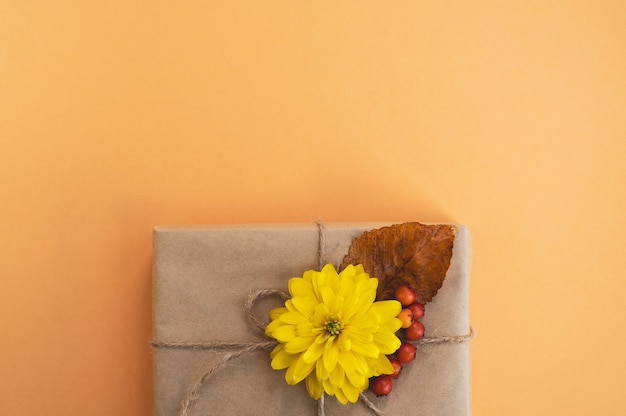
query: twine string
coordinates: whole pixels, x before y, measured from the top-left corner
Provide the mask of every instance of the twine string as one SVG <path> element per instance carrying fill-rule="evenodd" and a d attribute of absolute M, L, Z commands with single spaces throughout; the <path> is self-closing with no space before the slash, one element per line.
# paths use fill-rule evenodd
<path fill-rule="evenodd" d="M 276 344 L 274 343 L 260 343 L 249 345 L 248 347 L 236 350 L 225 354 L 219 362 L 207 371 L 193 384 L 189 387 L 181 403 L 180 408 L 177 414 L 179 416 L 188 416 L 190 410 L 198 399 L 200 390 L 206 381 L 215 373 L 227 365 L 230 361 L 235 359 L 245 353 L 255 351 L 261 349 L 267 349 L 273 345 L 264 345 L 267 344 Z"/>
<path fill-rule="evenodd" d="M 203 373 L 188 389 L 180 404 L 177 416 L 187 416 L 199 398 L 201 389 L 211 376 L 226 366 L 231 361 L 247 353 L 272 349 L 279 343 L 275 340 L 251 342 L 231 342 L 217 341 L 199 342 L 177 341 L 170 342 L 154 340 L 150 344 L 155 348 L 186 350 L 184 349 L 209 350 L 226 352 L 219 362 Z M 268 322 L 263 322 L 258 319 L 254 311 L 257 302 L 271 296 L 279 297 L 284 301 L 290 298 L 288 294 L 280 290 L 262 289 L 250 293 L 245 302 L 243 308 L 249 323 L 252 327 L 263 333 Z M 468 334 L 459 336 L 445 336 L 433 338 L 425 338 L 411 343 L 417 347 L 422 346 L 431 346 L 445 344 L 464 343 L 473 338 L 474 333 L 471 327 Z M 317 223 L 319 234 L 318 261 L 320 270 L 326 262 L 326 243 L 327 236 L 325 224 L 319 219 Z M 384 416 L 382 411 L 362 393 L 360 395 L 361 402 L 370 409 L 375 416 Z M 317 416 L 325 416 L 325 393 L 318 399 Z"/>
<path fill-rule="evenodd" d="M 318 408 L 317 406 L 318 413 L 317 411 L 318 416 L 325 416 L 325 393 L 322 393 L 322 394 L 318 400 Z"/>
<path fill-rule="evenodd" d="M 232 342 L 218 341 L 196 342 L 174 341 L 176 342 L 152 341 L 151 346 L 155 348 L 170 349 L 210 350 L 219 352 L 245 350 L 249 351 L 264 350 L 270 349 L 277 344 L 273 339 L 272 341 L 260 342 Z"/>
<path fill-rule="evenodd" d="M 262 289 L 250 294 L 247 298 L 244 304 L 244 312 L 250 324 L 262 333 L 264 333 L 266 327 L 269 321 L 265 321 L 263 322 L 259 320 L 253 310 L 257 302 L 265 297 L 274 296 L 281 298 L 283 302 L 289 298 L 289 294 L 283 291 L 267 289 Z"/>
<path fill-rule="evenodd" d="M 383 412 L 377 407 L 376 407 L 374 403 L 369 400 L 363 393 L 360 393 L 359 398 L 360 396 L 361 401 L 370 409 L 375 416 L 384 416 Z"/>
<path fill-rule="evenodd" d="M 327 256 L 326 252 L 327 246 L 327 232 L 325 224 L 320 218 L 316 222 L 318 229 L 318 270 L 321 270 L 327 262 Z"/>
<path fill-rule="evenodd" d="M 417 341 L 411 341 L 411 343 L 417 347 L 422 346 L 434 346 L 436 345 L 447 344 L 464 343 L 469 341 L 474 338 L 475 334 L 473 329 L 470 325 L 468 334 L 456 336 L 445 336 L 429 338 L 423 338 Z"/>

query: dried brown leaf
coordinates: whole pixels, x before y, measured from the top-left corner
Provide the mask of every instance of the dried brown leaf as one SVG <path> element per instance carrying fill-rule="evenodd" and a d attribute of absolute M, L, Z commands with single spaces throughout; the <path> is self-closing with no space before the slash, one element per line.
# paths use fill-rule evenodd
<path fill-rule="evenodd" d="M 377 300 L 390 299 L 394 297 L 394 289 L 401 284 L 407 284 L 417 292 L 417 302 L 425 304 L 432 300 L 442 285 L 450 263 L 455 234 L 455 228 L 450 225 L 426 225 L 415 222 L 389 226 L 365 232 L 351 243 L 348 254 L 344 257 L 341 269 L 345 268 L 348 264 L 363 264 L 365 270 L 370 276 L 379 278 Z"/>

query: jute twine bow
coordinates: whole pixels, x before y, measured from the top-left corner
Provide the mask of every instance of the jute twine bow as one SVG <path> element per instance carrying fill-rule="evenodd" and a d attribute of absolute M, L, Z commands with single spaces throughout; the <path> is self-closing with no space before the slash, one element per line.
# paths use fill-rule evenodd
<path fill-rule="evenodd" d="M 219 341 L 197 342 L 178 341 L 168 342 L 153 340 L 151 344 L 153 348 L 210 350 L 214 351 L 225 352 L 220 361 L 202 374 L 188 389 L 180 404 L 177 416 L 188 416 L 191 409 L 199 397 L 200 391 L 204 384 L 217 372 L 223 368 L 231 361 L 244 354 L 257 351 L 270 351 L 279 343 L 275 340 L 251 342 L 229 342 Z M 262 322 L 255 316 L 254 307 L 258 301 L 265 298 L 275 296 L 284 301 L 291 296 L 283 291 L 262 289 L 250 293 L 245 302 L 243 308 L 250 325 L 263 333 L 268 322 Z M 467 335 L 426 338 L 411 343 L 417 347 L 433 345 L 461 343 L 468 342 L 474 335 L 472 327 Z M 322 221 L 318 219 L 317 224 L 319 231 L 318 261 L 320 270 L 326 262 L 326 227 Z M 359 397 L 364 405 L 376 416 L 384 416 L 383 412 L 362 393 Z M 321 395 L 317 405 L 317 416 L 325 416 L 325 394 Z"/>

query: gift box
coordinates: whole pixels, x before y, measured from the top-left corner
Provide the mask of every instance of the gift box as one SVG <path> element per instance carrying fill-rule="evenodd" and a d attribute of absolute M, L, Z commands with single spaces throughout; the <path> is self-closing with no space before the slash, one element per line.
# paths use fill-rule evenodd
<path fill-rule="evenodd" d="M 385 226 L 390 224 L 325 224 L 323 248 L 320 244 L 320 230 L 317 224 L 290 224 L 190 227 L 158 227 L 154 228 L 153 286 L 154 302 L 153 331 L 155 416 L 176 416 L 189 390 L 195 386 L 197 393 L 193 398 L 188 415 L 318 415 L 317 402 L 309 396 L 303 382 L 291 387 L 285 381 L 285 372 L 271 369 L 268 349 L 259 349 L 242 353 L 214 373 L 207 376 L 207 371 L 222 362 L 230 352 L 214 348 L 202 348 L 208 343 L 264 343 L 270 339 L 250 323 L 243 306 L 252 291 L 264 289 L 286 291 L 289 278 L 302 275 L 304 271 L 319 268 L 321 250 L 327 262 L 340 265 L 352 241 L 365 231 Z M 388 396 L 376 398 L 369 390 L 362 393 L 386 415 L 469 415 L 469 347 L 467 342 L 444 342 L 418 347 L 415 361 L 407 365 Z M 451 261 L 442 287 L 427 306 L 423 320 L 426 338 L 465 336 L 469 331 L 468 310 L 469 232 L 464 226 L 454 225 L 455 235 Z M 371 415 L 372 411 L 361 402 L 342 405 L 333 397 L 325 397 L 325 415 Z M 258 302 L 252 312 L 262 320 L 269 321 L 269 309 L 283 305 L 282 299 L 269 297 Z"/>

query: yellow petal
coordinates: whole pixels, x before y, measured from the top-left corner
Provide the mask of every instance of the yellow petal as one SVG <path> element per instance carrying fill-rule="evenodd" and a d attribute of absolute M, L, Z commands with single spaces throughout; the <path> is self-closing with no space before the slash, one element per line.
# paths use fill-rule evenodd
<path fill-rule="evenodd" d="M 326 343 L 324 347 L 323 358 L 324 367 L 328 372 L 332 372 L 335 367 L 337 363 L 338 358 L 339 350 L 333 339 L 335 337 L 330 337 Z"/>
<path fill-rule="evenodd" d="M 316 327 L 325 327 L 326 321 L 330 313 L 328 309 L 325 304 L 321 303 L 315 306 L 314 311 L 310 318 L 311 323 Z"/>
<path fill-rule="evenodd" d="M 335 294 L 331 287 L 325 286 L 321 288 L 321 293 L 323 302 L 329 310 L 329 312 L 333 313 L 334 312 L 331 308 L 334 302 L 335 296 Z"/>
<path fill-rule="evenodd" d="M 349 337 L 345 334 L 344 330 L 342 333 L 337 336 L 336 342 L 338 347 L 340 351 L 349 351 L 351 348 L 351 341 Z"/>
<path fill-rule="evenodd" d="M 365 290 L 359 292 L 360 299 L 359 300 L 360 309 L 366 310 L 374 301 L 376 297 L 376 290 L 375 285 L 373 288 L 369 288 Z"/>
<path fill-rule="evenodd" d="M 386 300 L 382 301 L 379 301 L 372 304 L 369 311 L 380 315 L 382 321 L 389 319 L 398 315 L 402 308 L 402 306 L 399 301 L 393 300 Z"/>
<path fill-rule="evenodd" d="M 271 362 L 271 367 L 276 370 L 280 370 L 286 368 L 290 366 L 295 362 L 298 357 L 297 355 L 290 354 L 281 349 L 274 357 Z"/>
<path fill-rule="evenodd" d="M 324 379 L 326 380 L 322 380 L 322 385 L 325 391 L 328 395 L 335 395 L 337 389 L 336 388 L 328 379 Z"/>
<path fill-rule="evenodd" d="M 323 280 L 323 276 L 321 272 L 312 272 L 314 273 L 310 275 L 311 277 L 311 281 L 313 289 L 315 295 L 317 300 L 322 303 L 322 298 L 320 288 L 324 287 Z"/>
<path fill-rule="evenodd" d="M 323 267 L 321 272 L 317 275 L 318 283 L 318 288 L 325 287 L 330 287 L 333 291 L 337 289 L 339 284 L 339 276 L 337 272 L 332 264 L 328 264 Z"/>
<path fill-rule="evenodd" d="M 381 321 L 380 316 L 374 313 L 369 312 L 367 313 L 358 313 L 351 319 L 350 324 L 350 328 L 357 328 L 360 330 L 370 332 L 370 333 L 378 330 Z"/>
<path fill-rule="evenodd" d="M 367 362 L 366 357 L 365 357 L 360 354 L 352 354 L 352 355 L 354 359 L 355 368 L 357 372 L 363 375 L 371 373 L 370 372 L 369 365 Z"/>
<path fill-rule="evenodd" d="M 297 310 L 293 304 L 292 299 L 289 299 L 285 301 L 285 307 L 290 311 L 295 311 Z"/>
<path fill-rule="evenodd" d="M 344 297 L 355 294 L 356 292 L 356 283 L 355 279 L 347 277 L 344 270 L 340 276 L 337 288 L 336 293 Z"/>
<path fill-rule="evenodd" d="M 286 373 L 285 378 L 288 384 L 293 385 L 298 383 L 306 378 L 313 369 L 315 364 L 313 363 L 305 363 L 303 360 L 301 355 L 299 355 L 297 360 L 288 368 Z"/>
<path fill-rule="evenodd" d="M 270 357 L 273 359 L 278 353 L 284 349 L 284 345 L 279 343 L 273 349 L 270 354 Z"/>
<path fill-rule="evenodd" d="M 394 333 L 396 332 L 400 329 L 402 324 L 400 320 L 396 318 L 392 318 L 386 321 L 382 321 L 380 324 L 379 331 Z"/>
<path fill-rule="evenodd" d="M 323 363 L 323 357 L 321 356 L 319 357 L 316 363 L 315 371 L 317 379 L 321 381 L 328 379 L 330 375 L 329 371 L 325 369 L 325 367 Z"/>
<path fill-rule="evenodd" d="M 359 302 L 360 298 L 356 295 L 352 295 L 344 298 L 343 305 L 341 313 L 342 320 L 346 322 L 350 322 L 355 313 L 358 311 Z"/>
<path fill-rule="evenodd" d="M 353 373 L 357 371 L 356 365 L 356 361 L 354 356 L 351 352 L 347 352 L 339 350 L 338 358 L 338 362 L 340 366 L 344 369 L 346 373 Z"/>
<path fill-rule="evenodd" d="M 311 282 L 299 277 L 295 277 L 288 280 L 288 289 L 292 297 L 310 297 L 314 296 L 313 288 Z"/>
<path fill-rule="evenodd" d="M 335 295 L 332 303 L 329 308 L 331 313 L 340 316 L 343 310 L 343 308 L 344 298 L 341 296 Z"/>
<path fill-rule="evenodd" d="M 331 372 L 330 377 L 330 382 L 334 385 L 339 388 L 342 388 L 344 384 L 345 380 L 345 373 L 342 367 L 340 366 L 335 366 L 334 370 Z"/>
<path fill-rule="evenodd" d="M 306 384 L 307 390 L 310 396 L 314 399 L 319 399 L 322 395 L 324 391 L 322 385 L 318 379 L 316 378 L 314 373 L 311 373 L 306 379 Z"/>
<path fill-rule="evenodd" d="M 304 272 L 302 277 L 303 279 L 304 280 L 310 283 L 312 288 L 312 282 L 313 278 L 319 273 L 314 270 L 308 270 Z"/>
<path fill-rule="evenodd" d="M 347 398 L 341 389 L 335 389 L 334 394 L 338 401 L 342 404 L 347 404 L 348 400 Z"/>
<path fill-rule="evenodd" d="M 373 289 L 367 287 L 367 281 L 357 283 L 356 294 L 358 298 L 358 304 L 357 309 L 363 311 L 367 311 L 374 301 L 376 296 L 376 292 L 375 288 Z"/>
<path fill-rule="evenodd" d="M 287 308 L 283 307 L 279 307 L 277 308 L 273 308 L 270 312 L 270 320 L 273 320 L 278 319 L 279 316 L 284 313 L 288 312 Z"/>
<path fill-rule="evenodd" d="M 295 297 L 291 299 L 291 303 L 294 309 L 301 313 L 304 317 L 310 317 L 313 313 L 318 302 L 317 302 L 316 298 L 312 297 Z"/>
<path fill-rule="evenodd" d="M 332 281 L 339 278 L 339 274 L 338 274 L 336 269 L 335 269 L 334 265 L 329 263 L 330 264 L 327 264 L 322 268 L 321 273 L 325 275 L 325 277 L 330 279 L 332 283 Z"/>
<path fill-rule="evenodd" d="M 287 312 L 280 315 L 279 320 L 287 324 L 291 324 L 295 325 L 302 324 L 308 322 L 308 321 L 305 316 L 304 316 L 299 312 Z"/>
<path fill-rule="evenodd" d="M 296 326 L 296 335 L 299 336 L 316 336 L 320 332 L 315 330 L 314 326 L 311 323 L 307 321 L 307 322 L 300 324 Z"/>
<path fill-rule="evenodd" d="M 271 332 L 271 336 L 278 340 L 280 342 L 286 342 L 290 340 L 295 337 L 295 327 L 292 325 L 283 325 L 278 327 Z M 274 321 L 271 323 L 278 322 L 279 321 Z M 267 326 L 269 328 L 271 324 Z"/>
<path fill-rule="evenodd" d="M 368 377 L 367 377 L 360 373 L 356 372 L 352 373 L 346 373 L 349 383 L 357 387 L 362 391 L 366 389 L 368 384 Z M 365 387 L 362 386 L 365 385 Z"/>
<path fill-rule="evenodd" d="M 272 321 L 266 326 L 265 331 L 266 335 L 276 338 L 273 334 L 277 329 L 287 325 L 285 323 L 279 320 L 275 320 L 273 321 Z"/>
<path fill-rule="evenodd" d="M 357 287 L 357 292 L 359 292 L 377 288 L 378 284 L 378 279 L 373 277 L 371 278 L 364 278 L 368 275 L 364 274 L 361 274 L 355 278 L 355 280 Z"/>
<path fill-rule="evenodd" d="M 369 359 L 369 366 L 372 371 L 372 375 L 376 376 L 382 374 L 392 374 L 394 370 L 389 360 L 386 355 L 381 354 L 377 359 Z"/>
<path fill-rule="evenodd" d="M 344 328 L 343 333 L 352 341 L 352 347 L 356 343 L 360 343 L 362 344 L 367 343 L 371 343 L 373 340 L 372 330 L 364 329 L 354 325 L 350 324 L 348 327 Z"/>
<path fill-rule="evenodd" d="M 400 339 L 393 333 L 389 333 L 380 331 L 373 334 L 373 338 L 374 342 L 382 354 L 392 354 L 400 347 L 401 343 Z"/>
<path fill-rule="evenodd" d="M 321 329 L 318 334 L 314 342 L 320 344 L 325 344 L 325 343 L 327 339 L 327 333 L 325 329 Z M 315 331 L 317 332 L 318 330 L 316 329 Z"/>
<path fill-rule="evenodd" d="M 376 358 L 379 356 L 379 351 L 377 347 L 373 343 L 369 343 L 353 342 L 352 345 L 352 349 L 355 353 L 363 355 L 367 357 Z"/>
<path fill-rule="evenodd" d="M 333 264 L 329 263 L 328 263 L 324 265 L 321 271 L 322 272 L 326 274 L 337 274 L 337 272 Z"/>
<path fill-rule="evenodd" d="M 359 397 L 359 394 L 365 389 L 358 388 L 350 383 L 345 383 L 342 387 L 342 392 L 349 402 L 356 403 Z"/>
<path fill-rule="evenodd" d="M 291 354 L 301 353 L 305 351 L 314 343 L 315 337 L 299 337 L 295 336 L 286 342 L 285 347 L 285 351 Z"/>
<path fill-rule="evenodd" d="M 341 271 L 340 276 L 342 278 L 352 278 L 356 275 L 355 272 L 355 267 L 353 264 L 349 264 Z"/>
<path fill-rule="evenodd" d="M 305 362 L 310 363 L 317 361 L 322 354 L 324 350 L 324 344 L 320 343 L 314 342 L 309 347 L 303 354 L 303 359 Z"/>

